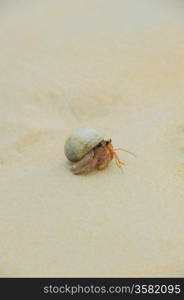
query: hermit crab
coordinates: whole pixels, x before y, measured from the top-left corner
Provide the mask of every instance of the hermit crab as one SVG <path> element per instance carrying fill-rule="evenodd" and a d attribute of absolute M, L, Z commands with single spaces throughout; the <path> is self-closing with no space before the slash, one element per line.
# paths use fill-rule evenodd
<path fill-rule="evenodd" d="M 72 163 L 71 167 L 71 171 L 75 174 L 86 174 L 96 169 L 98 170 L 102 170 L 106 168 L 114 157 L 118 167 L 122 167 L 125 163 L 119 159 L 118 154 L 117 156 L 116 150 L 121 150 L 129 153 L 135 156 L 135 154 L 126 150 L 122 148 L 113 148 L 111 139 L 105 140 L 102 135 L 99 134 L 96 130 L 87 128 L 83 128 L 73 132 L 68 138 L 65 143 L 64 150 L 66 156 L 68 160 Z"/>

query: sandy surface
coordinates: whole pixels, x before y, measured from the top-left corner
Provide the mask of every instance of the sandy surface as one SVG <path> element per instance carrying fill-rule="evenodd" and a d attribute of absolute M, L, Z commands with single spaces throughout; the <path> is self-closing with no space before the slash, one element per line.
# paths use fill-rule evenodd
<path fill-rule="evenodd" d="M 159 0 L 59 0 L 30 1 L 1 1 L 0 8 L 0 175 L 0 276 L 16 277 L 21 276 L 102 277 L 147 276 L 184 276 L 184 176 L 179 176 L 179 170 L 184 168 L 184 5 L 183 1 Z M 85 176 L 75 176 L 70 173 L 63 151 L 64 143 L 70 132 L 79 127 L 94 127 L 103 133 L 105 137 L 111 137 L 115 146 L 124 146 L 138 155 L 136 159 L 123 152 L 119 155 L 127 164 L 122 174 L 113 161 L 108 169 Z"/>

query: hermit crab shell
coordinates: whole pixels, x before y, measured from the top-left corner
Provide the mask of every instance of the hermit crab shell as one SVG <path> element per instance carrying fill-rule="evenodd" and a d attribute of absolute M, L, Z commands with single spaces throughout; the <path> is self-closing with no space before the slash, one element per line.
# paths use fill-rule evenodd
<path fill-rule="evenodd" d="M 73 162 L 78 161 L 86 154 L 96 146 L 103 140 L 103 138 L 96 130 L 92 129 L 84 128 L 85 129 L 80 129 L 73 132 L 66 141 L 64 148 L 64 150 L 65 154 L 68 159 L 68 160 L 73 161 Z"/>

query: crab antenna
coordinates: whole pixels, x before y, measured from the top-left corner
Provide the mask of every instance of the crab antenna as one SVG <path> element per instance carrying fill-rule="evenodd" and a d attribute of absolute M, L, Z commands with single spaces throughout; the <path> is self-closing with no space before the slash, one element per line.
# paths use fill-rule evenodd
<path fill-rule="evenodd" d="M 121 148 L 114 148 L 114 150 L 120 150 L 128 153 L 134 156 L 135 158 L 136 156 L 136 154 L 125 149 Z"/>

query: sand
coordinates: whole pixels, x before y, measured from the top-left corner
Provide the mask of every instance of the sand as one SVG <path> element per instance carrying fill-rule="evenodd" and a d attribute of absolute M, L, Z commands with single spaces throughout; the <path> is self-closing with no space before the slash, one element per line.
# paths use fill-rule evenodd
<path fill-rule="evenodd" d="M 2 1 L 0 5 L 0 149 L 0 276 L 15 277 L 93 277 L 184 276 L 184 112 L 184 22 L 183 15 L 184 5 L 183 1 L 159 0 L 59 0 L 33 1 Z M 114 160 L 105 171 L 97 171 L 86 176 L 76 176 L 71 174 L 63 150 L 65 140 L 74 129 L 82 127 L 96 128 L 107 138 L 111 137 L 115 146 L 123 146 L 137 154 L 137 159 L 120 151 L 119 156 L 127 163 L 122 172 L 117 168 Z"/>

